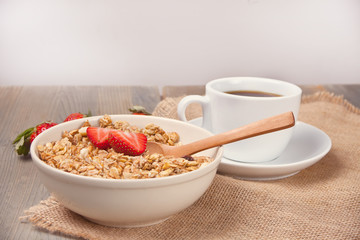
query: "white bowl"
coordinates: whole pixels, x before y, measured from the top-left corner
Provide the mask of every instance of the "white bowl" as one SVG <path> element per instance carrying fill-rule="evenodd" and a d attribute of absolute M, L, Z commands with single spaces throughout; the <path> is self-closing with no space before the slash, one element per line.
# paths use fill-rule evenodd
<path fill-rule="evenodd" d="M 188 173 L 160 178 L 148 179 L 102 179 L 72 174 L 54 168 L 46 164 L 39 158 L 36 147 L 37 145 L 59 140 L 64 130 L 71 130 L 79 128 L 85 120 L 79 119 L 57 125 L 41 133 L 33 142 L 30 150 L 32 159 L 38 170 L 41 181 L 45 186 L 57 199 L 64 206 L 92 221 L 103 225 L 121 227 L 137 227 L 155 224 L 163 221 L 190 206 L 201 197 L 210 185 L 215 175 L 223 153 L 222 147 L 210 149 L 197 154 L 214 158 L 214 161 L 205 167 Z M 213 135 L 210 132 L 201 128 L 181 121 L 151 116 L 125 115 L 111 115 L 112 121 L 121 120 L 127 121 L 132 125 L 143 127 L 150 122 L 158 125 L 166 131 L 175 131 L 179 133 L 181 142 L 184 144 Z M 98 125 L 98 121 L 102 116 L 86 118 L 92 125 Z"/>

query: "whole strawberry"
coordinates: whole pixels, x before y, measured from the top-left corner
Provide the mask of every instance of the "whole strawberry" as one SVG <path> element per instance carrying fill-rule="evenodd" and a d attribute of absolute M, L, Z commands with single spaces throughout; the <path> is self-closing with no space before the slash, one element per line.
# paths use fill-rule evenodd
<path fill-rule="evenodd" d="M 16 151 L 18 155 L 22 155 L 26 156 L 29 152 L 30 148 L 30 146 L 33 141 L 39 134 L 48 129 L 58 124 L 53 122 L 48 121 L 40 124 L 34 127 L 29 128 L 17 136 L 13 142 Z"/>
<path fill-rule="evenodd" d="M 56 125 L 57 125 L 57 123 L 51 122 L 46 122 L 42 123 L 38 125 L 35 127 L 36 131 L 36 135 L 38 135 L 44 131 Z"/>
<path fill-rule="evenodd" d="M 91 113 L 90 110 L 88 114 L 77 113 L 73 113 L 67 116 L 64 121 L 65 122 L 73 120 L 85 118 L 91 116 Z"/>

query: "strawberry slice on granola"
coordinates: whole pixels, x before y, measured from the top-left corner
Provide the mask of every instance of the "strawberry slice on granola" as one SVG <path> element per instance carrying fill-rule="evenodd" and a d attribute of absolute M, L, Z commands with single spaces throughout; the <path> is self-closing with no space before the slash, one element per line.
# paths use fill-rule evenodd
<path fill-rule="evenodd" d="M 93 143 L 94 146 L 99 148 L 100 149 L 105 149 L 109 148 L 109 135 L 111 131 L 115 131 L 112 129 L 97 127 L 88 127 L 86 131 L 87 132 L 87 136 L 91 143 Z"/>
<path fill-rule="evenodd" d="M 112 148 L 117 152 L 123 153 L 127 155 L 133 156 L 137 156 L 140 155 L 145 151 L 147 142 L 147 138 L 143 133 L 127 132 L 120 131 L 116 130 L 118 131 L 111 131 L 109 135 L 109 143 Z"/>

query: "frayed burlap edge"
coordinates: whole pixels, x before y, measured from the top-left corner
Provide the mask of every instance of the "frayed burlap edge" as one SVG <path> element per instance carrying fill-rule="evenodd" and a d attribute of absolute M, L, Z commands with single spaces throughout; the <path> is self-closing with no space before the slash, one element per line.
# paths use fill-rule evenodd
<path fill-rule="evenodd" d="M 353 113 L 360 114 L 360 108 L 358 108 L 348 101 L 349 100 L 344 99 L 344 95 L 337 95 L 333 93 L 326 91 L 321 91 L 313 94 L 308 95 L 304 95 L 302 98 L 302 103 L 304 103 L 304 104 L 316 101 L 324 101 L 341 105 L 347 109 L 348 111 Z"/>
<path fill-rule="evenodd" d="M 61 211 L 61 214 L 57 214 L 63 218 L 73 218 L 73 221 L 77 221 L 77 217 L 83 219 L 81 216 L 67 209 L 60 204 L 55 197 L 51 195 L 45 200 L 40 201 L 40 203 L 24 211 L 24 215 L 19 218 L 21 222 L 25 223 L 28 222 L 32 223 L 34 227 L 51 233 L 59 236 L 80 239 L 87 239 L 92 237 L 85 233 L 78 234 L 74 234 L 72 231 L 65 227 L 61 227 L 61 225 L 53 225 L 53 218 L 48 218 L 43 215 L 46 212 Z M 66 216 L 70 214 L 72 216 Z"/>
<path fill-rule="evenodd" d="M 163 117 L 175 119 L 179 119 L 178 117 L 177 110 L 177 106 L 180 101 L 184 96 L 174 98 L 168 97 L 162 100 L 156 107 L 153 112 L 153 115 Z M 202 110 L 201 105 L 196 103 L 191 103 L 187 108 L 185 112 L 186 118 L 189 120 L 202 116 Z"/>
<path fill-rule="evenodd" d="M 168 116 L 169 118 L 173 118 L 177 119 L 177 107 L 176 107 L 180 100 L 186 96 L 180 96 L 182 97 L 178 97 L 174 98 L 168 97 L 162 100 L 155 108 L 152 114 L 155 116 L 162 116 L 160 117 Z"/>
<path fill-rule="evenodd" d="M 51 195 L 48 199 L 40 201 L 38 205 L 30 207 L 29 209 L 24 211 L 25 215 L 20 217 L 20 220 L 23 221 L 23 222 L 27 220 L 35 224 L 35 226 L 49 230 L 49 231 L 53 232 L 56 230 L 51 228 L 52 223 L 47 221 L 47 219 L 43 217 L 38 215 L 39 211 L 41 211 L 44 207 L 47 208 L 57 207 L 58 203 L 56 199 L 52 196 Z"/>

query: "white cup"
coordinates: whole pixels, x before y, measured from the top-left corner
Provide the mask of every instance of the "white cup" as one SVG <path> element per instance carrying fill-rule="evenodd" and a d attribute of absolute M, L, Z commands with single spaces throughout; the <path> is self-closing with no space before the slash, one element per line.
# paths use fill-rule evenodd
<path fill-rule="evenodd" d="M 265 118 L 292 111 L 296 120 L 299 112 L 302 90 L 296 85 L 286 82 L 272 79 L 249 77 L 235 77 L 213 80 L 206 84 L 206 96 L 194 95 L 187 96 L 182 99 L 178 105 L 178 115 L 181 120 L 186 121 L 185 110 L 190 103 L 201 103 L 203 112 L 202 127 L 216 134 L 224 132 Z M 236 161 L 252 163 L 270 161 L 277 158 L 284 151 L 290 140 L 293 132 L 294 127 L 287 129 L 243 140 L 233 143 L 224 146 L 224 157 Z M 226 93 L 234 91 L 252 91 L 270 93 L 278 95 L 274 97 L 246 96 L 242 96 Z"/>

